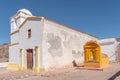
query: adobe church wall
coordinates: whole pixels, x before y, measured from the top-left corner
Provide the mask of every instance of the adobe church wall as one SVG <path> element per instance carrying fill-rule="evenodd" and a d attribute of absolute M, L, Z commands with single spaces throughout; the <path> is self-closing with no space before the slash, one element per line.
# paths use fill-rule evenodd
<path fill-rule="evenodd" d="M 94 37 L 84 33 L 76 31 L 72 29 L 68 28 L 64 26 L 48 20 L 45 20 L 44 23 L 43 40 L 42 48 L 43 56 L 44 56 L 43 59 L 43 63 L 45 67 L 45 69 L 53 68 L 62 67 L 66 65 L 73 65 L 73 61 L 74 62 L 78 65 L 78 64 L 83 63 L 84 56 L 83 51 L 83 46 L 87 41 L 92 40 L 96 40 L 98 39 Z"/>

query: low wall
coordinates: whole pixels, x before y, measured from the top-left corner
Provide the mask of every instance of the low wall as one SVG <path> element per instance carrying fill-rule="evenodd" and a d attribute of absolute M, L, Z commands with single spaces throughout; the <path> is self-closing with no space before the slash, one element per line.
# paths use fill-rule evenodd
<path fill-rule="evenodd" d="M 0 67 L 7 67 L 8 66 L 8 62 L 1 62 L 0 65 Z"/>

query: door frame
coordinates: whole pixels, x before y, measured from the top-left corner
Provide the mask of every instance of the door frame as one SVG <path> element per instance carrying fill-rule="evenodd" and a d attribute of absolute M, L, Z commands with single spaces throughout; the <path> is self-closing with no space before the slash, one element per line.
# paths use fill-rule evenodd
<path fill-rule="evenodd" d="M 26 61 L 27 69 L 31 69 L 32 71 L 33 68 L 33 49 L 29 49 L 31 48 L 27 49 L 26 50 Z M 32 55 L 31 59 L 30 59 L 32 63 L 31 64 L 32 66 L 30 66 L 32 67 L 28 66 L 28 59 L 29 61 L 28 56 L 30 54 L 31 53 Z M 29 52 L 30 50 L 30 53 Z"/>

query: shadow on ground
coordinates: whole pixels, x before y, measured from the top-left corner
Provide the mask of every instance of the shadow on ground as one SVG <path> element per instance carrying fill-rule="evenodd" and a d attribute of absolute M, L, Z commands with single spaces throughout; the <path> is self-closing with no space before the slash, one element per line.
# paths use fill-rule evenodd
<path fill-rule="evenodd" d="M 120 71 L 118 71 L 118 72 L 108 79 L 109 80 L 113 80 L 117 77 L 120 76 Z"/>

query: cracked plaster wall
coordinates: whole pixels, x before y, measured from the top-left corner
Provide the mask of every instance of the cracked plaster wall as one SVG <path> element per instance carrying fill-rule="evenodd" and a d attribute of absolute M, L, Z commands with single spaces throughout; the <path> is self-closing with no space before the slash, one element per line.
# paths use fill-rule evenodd
<path fill-rule="evenodd" d="M 65 27 L 62 25 L 46 20 L 45 21 L 44 25 L 43 38 L 43 44 L 42 44 L 44 59 L 43 57 L 43 62 L 45 66 L 46 69 L 58 67 L 62 67 L 66 65 L 72 65 L 72 61 L 74 61 L 75 60 L 77 64 L 83 62 L 83 46 L 87 41 L 92 40 L 97 40 L 97 39 L 84 33 L 73 30 L 69 28 Z"/>

